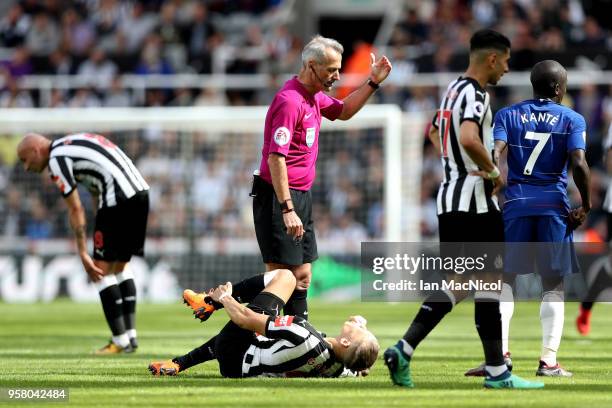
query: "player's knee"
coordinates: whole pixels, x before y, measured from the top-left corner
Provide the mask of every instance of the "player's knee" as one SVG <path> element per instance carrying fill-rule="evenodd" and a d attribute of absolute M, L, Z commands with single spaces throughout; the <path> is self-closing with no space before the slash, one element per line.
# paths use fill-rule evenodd
<path fill-rule="evenodd" d="M 311 270 L 310 265 L 306 264 L 294 269 L 292 272 L 296 280 L 296 284 L 295 288 L 298 290 L 305 290 L 309 287 L 311 279 L 312 274 Z"/>
<path fill-rule="evenodd" d="M 551 303 L 556 302 L 560 303 L 564 302 L 564 291 L 560 290 L 550 290 L 548 291 L 544 291 L 542 295 L 542 303 Z"/>
<path fill-rule="evenodd" d="M 113 263 L 101 260 L 95 259 L 93 261 L 94 265 L 95 265 L 103 271 L 104 275 L 114 274 L 113 267 Z"/>
<path fill-rule="evenodd" d="M 295 286 L 297 290 L 306 290 L 309 288 L 311 280 L 311 274 L 309 271 L 308 273 L 304 273 L 299 275 L 296 275 L 296 281 Z"/>
<path fill-rule="evenodd" d="M 299 290 L 304 290 L 304 291 L 308 289 L 310 285 L 310 278 L 302 280 L 297 280 L 296 283 L 296 289 Z"/>
<path fill-rule="evenodd" d="M 293 286 L 296 285 L 296 278 L 292 272 L 290 270 L 286 269 L 279 269 L 276 274 L 277 275 L 273 278 L 276 280 L 285 284 L 289 286 Z"/>

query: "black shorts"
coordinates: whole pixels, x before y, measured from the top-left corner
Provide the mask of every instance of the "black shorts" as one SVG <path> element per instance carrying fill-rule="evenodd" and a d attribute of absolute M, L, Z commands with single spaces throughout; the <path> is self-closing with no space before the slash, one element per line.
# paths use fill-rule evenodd
<path fill-rule="evenodd" d="M 242 367 L 245 354 L 251 345 L 257 342 L 255 333 L 249 330 L 242 329 L 230 320 L 224 327 L 216 337 L 215 344 L 215 354 L 218 362 L 221 375 L 230 378 L 238 378 L 242 377 Z M 285 304 L 282 299 L 271 293 L 267 292 L 260 292 L 247 307 L 258 313 L 264 314 L 275 317 L 279 315 L 279 311 L 282 310 Z"/>
<path fill-rule="evenodd" d="M 98 210 L 96 215 L 93 241 L 94 245 L 94 259 L 112 262 L 119 261 L 128 263 L 133 255 L 143 256 L 149 206 L 148 191 L 141 191 L 129 199 L 119 203 L 115 206 L 102 208 Z"/>
<path fill-rule="evenodd" d="M 463 212 L 451 212 L 438 215 L 439 225 L 439 234 L 440 242 L 504 242 L 504 224 L 502 216 L 500 212 L 495 211 L 479 214 Z"/>
<path fill-rule="evenodd" d="M 482 257 L 485 267 L 484 269 L 473 269 L 471 273 L 480 272 L 495 272 L 499 273 L 503 272 L 504 248 L 504 222 L 500 212 L 495 211 L 481 214 L 462 212 L 453 212 L 438 215 L 439 224 L 440 248 L 442 257 L 465 258 L 478 258 Z M 468 243 L 477 243 L 472 245 Z"/>
<path fill-rule="evenodd" d="M 297 266 L 315 261 L 318 257 L 317 247 L 312 216 L 312 199 L 310 191 L 302 191 L 290 189 L 291 198 L 293 206 L 304 227 L 305 232 L 300 242 L 296 242 L 291 235 L 286 234 L 286 228 L 283 220 L 281 207 L 276 197 L 273 186 L 255 175 L 253 187 L 253 212 L 256 236 L 264 263 L 275 263 L 284 265 Z"/>

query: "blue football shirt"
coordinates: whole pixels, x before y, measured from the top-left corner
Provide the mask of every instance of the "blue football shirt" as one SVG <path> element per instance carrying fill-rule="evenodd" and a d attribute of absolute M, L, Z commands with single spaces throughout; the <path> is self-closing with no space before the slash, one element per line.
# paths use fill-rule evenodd
<path fill-rule="evenodd" d="M 508 155 L 508 176 L 506 192 L 506 202 L 504 208 L 504 218 L 508 219 L 525 216 L 543 216 L 555 215 L 568 216 L 570 205 L 567 193 L 567 171 L 570 152 L 576 149 L 585 149 L 586 141 L 586 125 L 583 116 L 572 110 L 548 99 L 532 99 L 521 102 L 498 111 L 495 117 L 493 133 L 495 140 L 501 140 L 507 143 Z"/>

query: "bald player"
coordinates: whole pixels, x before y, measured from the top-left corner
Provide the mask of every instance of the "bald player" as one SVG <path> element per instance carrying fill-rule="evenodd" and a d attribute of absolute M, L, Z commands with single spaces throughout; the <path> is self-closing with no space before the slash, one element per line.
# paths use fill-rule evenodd
<path fill-rule="evenodd" d="M 41 173 L 48 167 L 50 176 L 64 198 L 68 208 L 70 224 L 74 232 L 79 256 L 86 272 L 98 289 L 106 319 L 112 334 L 111 341 L 95 353 L 99 354 L 114 354 L 134 351 L 138 346 L 135 325 L 136 289 L 132 272 L 126 267 L 133 255 L 143 256 L 147 221 L 149 208 L 148 185 L 132 162 L 119 147 L 101 135 L 86 133 L 71 134 L 53 141 L 42 135 L 32 133 L 25 136 L 19 144 L 17 150 L 18 156 L 26 171 Z M 93 258 L 87 250 L 86 224 L 85 215 L 76 184 L 81 184 L 90 192 L 97 207 L 93 239 Z"/>
<path fill-rule="evenodd" d="M 525 257 L 525 245 L 509 246 L 504 269 L 505 288 L 501 303 L 503 351 L 508 353 L 508 342 L 509 322 L 512 315 L 513 301 L 511 285 L 516 275 L 533 272 L 535 263 L 542 280 L 542 296 L 540 314 L 542 333 L 542 344 L 539 364 L 535 375 L 542 376 L 569 377 L 573 375 L 557 363 L 557 352 L 560 345 L 564 319 L 564 296 L 563 277 L 579 270 L 573 244 L 573 230 L 583 222 L 591 207 L 589 188 L 589 168 L 585 159 L 586 137 L 586 125 L 583 116 L 560 104 L 566 92 L 567 73 L 564 67 L 553 59 L 538 62 L 533 68 L 530 77 L 533 89 L 533 98 L 500 110 L 496 115 L 494 123 L 495 155 L 497 159 L 503 150 L 508 149 L 508 170 L 506 200 L 503 210 L 505 240 L 510 243 L 545 242 L 554 244 L 536 246 L 538 252 Z M 581 206 L 571 210 L 567 192 L 567 167 L 572 169 L 574 181 L 581 196 Z"/>

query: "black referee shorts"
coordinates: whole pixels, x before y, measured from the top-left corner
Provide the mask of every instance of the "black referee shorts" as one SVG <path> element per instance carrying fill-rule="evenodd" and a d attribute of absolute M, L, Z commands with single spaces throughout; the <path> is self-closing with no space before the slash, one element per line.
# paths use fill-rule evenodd
<path fill-rule="evenodd" d="M 230 378 L 238 378 L 242 377 L 242 367 L 245 354 L 249 347 L 256 342 L 256 336 L 253 331 L 242 329 L 230 320 L 219 333 L 216 338 L 215 343 L 215 354 L 218 361 L 221 375 Z M 275 317 L 279 315 L 279 311 L 282 310 L 285 304 L 282 299 L 271 293 L 267 292 L 260 292 L 247 307 L 258 313 L 264 314 Z"/>
<path fill-rule="evenodd" d="M 439 227 L 440 250 L 443 257 L 480 257 L 486 254 L 485 267 L 481 272 L 502 272 L 504 255 L 504 224 L 501 212 L 492 211 L 480 214 L 463 212 L 452 212 L 438 215 Z"/>
<path fill-rule="evenodd" d="M 102 208 L 97 211 L 95 222 L 94 237 L 94 259 L 103 260 L 109 262 L 129 262 L 132 256 L 143 256 L 149 207 L 148 191 L 141 191 L 129 199 L 119 203 L 115 206 Z"/>
<path fill-rule="evenodd" d="M 275 263 L 292 266 L 297 266 L 315 261 L 318 257 L 317 246 L 312 217 L 312 199 L 310 191 L 302 191 L 290 189 L 291 199 L 296 212 L 302 222 L 305 231 L 301 241 L 297 243 L 292 236 L 287 234 L 282 215 L 282 211 L 275 194 L 273 186 L 255 175 L 253 187 L 253 212 L 256 236 L 264 263 Z"/>

